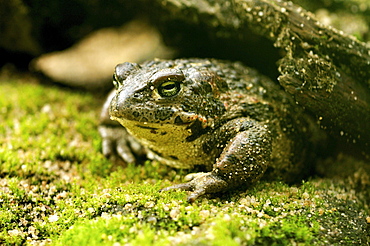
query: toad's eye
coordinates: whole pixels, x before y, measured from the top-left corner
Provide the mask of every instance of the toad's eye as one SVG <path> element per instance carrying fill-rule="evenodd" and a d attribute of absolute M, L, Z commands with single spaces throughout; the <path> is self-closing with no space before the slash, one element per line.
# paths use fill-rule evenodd
<path fill-rule="evenodd" d="M 116 90 L 118 90 L 121 84 L 122 84 L 119 80 L 119 79 L 116 74 L 113 74 L 113 84 Z"/>
<path fill-rule="evenodd" d="M 159 96 L 166 98 L 175 96 L 180 92 L 182 83 L 185 79 L 185 77 L 181 70 L 179 70 L 171 68 L 166 68 L 168 69 L 163 69 L 157 72 L 148 80 L 152 82 L 151 84 L 152 86 L 152 90 L 156 89 L 157 92 Z"/>
<path fill-rule="evenodd" d="M 170 81 L 166 81 L 160 84 L 157 89 L 158 90 L 158 94 L 163 97 L 169 97 L 174 96 L 179 93 L 180 89 L 180 82 L 176 81 L 168 80 Z"/>

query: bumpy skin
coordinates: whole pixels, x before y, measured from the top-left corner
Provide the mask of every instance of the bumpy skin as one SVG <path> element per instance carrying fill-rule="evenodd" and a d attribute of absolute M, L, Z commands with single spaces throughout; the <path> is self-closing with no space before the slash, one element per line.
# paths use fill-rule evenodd
<path fill-rule="evenodd" d="M 134 162 L 138 155 L 144 155 L 176 168 L 190 168 L 200 165 L 205 167 L 208 172 L 191 175 L 189 182 L 163 189 L 183 189 L 192 191 L 187 200 L 192 201 L 204 194 L 222 192 L 230 189 L 247 187 L 263 176 L 289 181 L 293 181 L 309 169 L 306 162 L 310 160 L 316 129 L 310 120 L 278 86 L 252 69 L 244 67 L 240 64 L 210 59 L 180 59 L 169 61 L 158 60 L 147 62 L 142 65 L 127 63 L 117 65 L 114 76 L 116 91 L 110 95 L 102 112 L 102 123 L 99 129 L 103 139 L 103 153 L 108 156 L 118 156 L 127 162 Z M 119 122 L 123 127 L 114 124 L 111 120 Z"/>

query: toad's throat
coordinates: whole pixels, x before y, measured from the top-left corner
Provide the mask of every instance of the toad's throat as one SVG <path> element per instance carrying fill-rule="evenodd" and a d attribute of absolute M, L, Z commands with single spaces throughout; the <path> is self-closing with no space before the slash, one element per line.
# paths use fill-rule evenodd
<path fill-rule="evenodd" d="M 215 156 L 210 156 L 203 151 L 201 142 L 197 138 L 193 138 L 192 130 L 186 125 L 147 123 L 146 124 L 121 118 L 115 119 L 117 118 L 111 117 L 125 127 L 129 133 L 133 136 L 152 153 L 150 159 L 156 159 L 163 163 L 176 168 L 191 168 L 195 165 L 207 165 L 214 162 Z M 192 141 L 187 140 L 191 137 Z"/>

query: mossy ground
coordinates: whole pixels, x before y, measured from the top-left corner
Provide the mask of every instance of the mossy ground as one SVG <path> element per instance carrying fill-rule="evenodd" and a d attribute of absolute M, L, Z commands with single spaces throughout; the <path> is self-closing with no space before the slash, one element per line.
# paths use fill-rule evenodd
<path fill-rule="evenodd" d="M 366 195 L 350 186 L 345 180 L 315 179 L 293 187 L 279 182 L 260 182 L 249 190 L 224 194 L 217 198 L 207 197 L 192 204 L 186 203 L 186 193 L 177 191 L 158 193 L 159 189 L 175 183 L 179 183 L 187 172 L 175 170 L 155 162 L 147 162 L 142 165 L 115 166 L 101 155 L 101 142 L 97 129 L 99 113 L 104 97 L 89 93 L 42 84 L 29 77 L 13 78 L 2 77 L 0 83 L 0 176 L 0 245 L 127 245 L 304 245 L 349 244 L 366 245 L 369 241 L 369 219 Z"/>

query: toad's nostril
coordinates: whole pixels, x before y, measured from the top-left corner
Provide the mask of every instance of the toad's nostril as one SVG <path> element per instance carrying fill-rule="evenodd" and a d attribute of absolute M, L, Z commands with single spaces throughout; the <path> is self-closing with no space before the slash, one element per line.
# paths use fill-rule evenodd
<path fill-rule="evenodd" d="M 125 63 L 118 64 L 115 68 L 115 76 L 119 81 L 123 81 L 124 80 L 134 71 L 139 69 L 140 67 L 138 64 L 134 63 L 125 62 Z"/>

